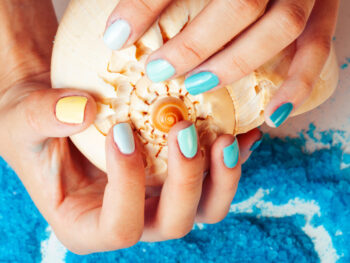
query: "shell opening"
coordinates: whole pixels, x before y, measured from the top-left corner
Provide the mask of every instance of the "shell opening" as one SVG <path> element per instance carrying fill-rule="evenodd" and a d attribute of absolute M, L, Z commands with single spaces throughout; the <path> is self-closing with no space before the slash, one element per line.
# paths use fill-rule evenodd
<path fill-rule="evenodd" d="M 153 106 L 151 114 L 154 127 L 159 130 L 163 132 L 168 133 L 173 126 L 177 123 L 181 121 L 189 119 L 189 115 L 188 110 L 185 104 L 181 99 L 173 97 L 164 97 L 166 98 L 159 99 Z"/>

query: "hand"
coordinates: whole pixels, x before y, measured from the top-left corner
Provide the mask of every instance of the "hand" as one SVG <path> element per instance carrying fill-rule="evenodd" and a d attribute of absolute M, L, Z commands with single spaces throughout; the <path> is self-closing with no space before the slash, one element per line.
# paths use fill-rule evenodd
<path fill-rule="evenodd" d="M 272 99 L 265 111 L 265 120 L 270 126 L 275 127 L 281 125 L 291 112 L 301 106 L 311 93 L 312 89 L 320 74 L 329 55 L 334 28 L 336 23 L 339 0 L 211 0 L 203 11 L 185 28 L 177 35 L 150 56 L 147 62 L 147 72 L 150 79 L 156 82 L 187 74 L 185 85 L 190 94 L 198 94 L 225 86 L 238 80 L 252 72 L 292 43 L 296 43 L 297 49 L 286 80 Z M 128 46 L 134 43 L 154 22 L 171 2 L 184 2 L 189 0 L 121 0 L 108 20 L 105 35 L 105 41 L 107 45 L 114 49 Z"/>
<path fill-rule="evenodd" d="M 119 249 L 133 245 L 140 240 L 147 241 L 159 241 L 182 237 L 190 231 L 194 222 L 216 223 L 226 216 L 236 191 L 241 172 L 241 164 L 245 162 L 249 156 L 254 142 L 259 140 L 262 134 L 256 129 L 235 139 L 232 135 L 224 135 L 217 139 L 212 147 L 210 173 L 204 179 L 204 160 L 194 126 L 187 122 L 178 123 L 169 133 L 169 173 L 160 195 L 156 197 L 145 198 L 145 173 L 140 149 L 141 145 L 127 124 L 117 124 L 109 133 L 106 140 L 107 162 L 107 174 L 94 167 L 74 146 L 67 137 L 80 132 L 93 123 L 96 113 L 96 104 L 92 96 L 82 91 L 71 89 L 53 90 L 50 86 L 50 59 L 53 39 L 57 28 L 57 24 L 51 2 L 47 0 L 20 0 L 6 0 L 0 2 L 0 30 L 3 34 L 0 39 L 1 46 L 7 48 L 0 51 L 0 124 L 0 153 L 18 174 L 33 200 L 58 237 L 69 250 L 81 254 Z"/>

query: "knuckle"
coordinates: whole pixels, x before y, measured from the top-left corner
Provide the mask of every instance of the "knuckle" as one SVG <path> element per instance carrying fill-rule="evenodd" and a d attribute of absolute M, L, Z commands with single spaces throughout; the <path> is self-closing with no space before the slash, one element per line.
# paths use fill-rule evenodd
<path fill-rule="evenodd" d="M 241 78 L 249 74 L 254 70 L 244 59 L 237 55 L 238 56 L 234 56 L 231 60 L 231 64 L 229 68 L 227 68 L 231 71 L 232 69 L 236 71 L 237 71 Z"/>
<path fill-rule="evenodd" d="M 260 15 L 261 13 L 265 8 L 267 4 L 267 1 L 265 0 L 231 0 L 227 1 L 227 3 L 240 14 L 242 13 L 247 14 L 248 17 L 256 17 Z"/>
<path fill-rule="evenodd" d="M 176 187 L 182 191 L 182 192 L 186 192 L 190 193 L 194 192 L 199 188 L 197 187 L 201 187 L 203 178 L 203 169 L 199 169 L 199 171 L 193 171 L 189 173 L 188 172 L 185 176 L 181 176 L 174 187 Z"/>
<path fill-rule="evenodd" d="M 299 87 L 302 95 L 303 93 L 305 97 L 306 96 L 307 96 L 311 94 L 314 84 L 314 81 L 308 78 L 304 77 L 305 78 L 300 79 L 300 85 Z"/>
<path fill-rule="evenodd" d="M 156 7 L 153 3 L 152 5 L 152 1 L 142 0 L 136 0 L 134 1 L 133 1 L 135 5 L 136 6 L 140 8 L 141 10 L 145 12 L 145 11 L 149 13 L 150 14 L 152 14 L 156 12 L 157 10 L 156 11 Z"/>
<path fill-rule="evenodd" d="M 36 112 L 30 107 L 29 106 L 31 101 L 37 101 L 37 95 L 35 92 L 26 97 L 23 104 L 27 106 L 25 107 L 24 111 L 24 114 L 25 120 L 27 124 L 32 130 L 37 131 L 39 130 L 39 119 Z"/>
<path fill-rule="evenodd" d="M 202 216 L 202 223 L 209 224 L 216 224 L 222 221 L 226 216 L 226 214 L 222 215 L 214 215 L 209 214 Z"/>
<path fill-rule="evenodd" d="M 308 19 L 307 10 L 299 4 L 293 3 L 289 3 L 283 10 L 279 17 L 279 21 L 278 24 L 280 24 L 285 33 L 286 33 L 287 37 L 294 39 L 293 40 L 302 33 L 304 29 Z"/>
<path fill-rule="evenodd" d="M 183 39 L 181 44 L 178 49 L 182 57 L 189 61 L 193 62 L 198 63 L 204 60 L 205 60 L 208 50 L 205 49 L 203 44 L 197 41 L 193 38 L 192 38 L 186 37 L 188 38 Z"/>
<path fill-rule="evenodd" d="M 162 229 L 161 233 L 165 240 L 179 239 L 184 237 L 192 230 L 192 226 L 180 226 L 182 227 L 176 226 L 168 226 L 164 229 Z"/>
<path fill-rule="evenodd" d="M 135 229 L 131 230 L 128 228 L 123 229 L 121 228 L 116 231 L 111 232 L 114 234 L 109 234 L 105 236 L 108 238 L 105 238 L 107 245 L 106 245 L 109 249 L 114 250 L 130 247 L 134 245 L 139 242 L 140 238 L 141 238 L 142 232 L 140 231 L 135 230 Z"/>
<path fill-rule="evenodd" d="M 331 39 L 327 37 L 321 37 L 315 40 L 314 40 L 313 44 L 317 53 L 321 56 L 323 56 L 328 57 L 331 51 Z"/>

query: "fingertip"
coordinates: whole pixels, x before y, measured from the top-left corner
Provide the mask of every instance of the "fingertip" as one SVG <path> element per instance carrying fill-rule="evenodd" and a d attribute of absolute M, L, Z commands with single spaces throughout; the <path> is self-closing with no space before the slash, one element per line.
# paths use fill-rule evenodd
<path fill-rule="evenodd" d="M 106 163 L 108 174 L 114 174 L 123 172 L 123 174 L 135 174 L 135 177 L 143 176 L 144 172 L 144 163 L 140 147 L 141 147 L 140 143 L 130 124 L 128 123 L 117 123 L 110 129 L 107 135 L 106 140 Z"/>
<path fill-rule="evenodd" d="M 140 142 L 131 125 L 126 122 L 121 123 L 117 123 L 111 127 L 107 135 L 106 140 L 106 149 L 112 150 L 112 154 L 120 156 L 122 158 L 126 158 L 130 159 L 135 158 L 141 158 L 141 146 Z"/>
<path fill-rule="evenodd" d="M 169 155 L 176 155 L 181 156 L 182 159 L 190 160 L 199 158 L 203 158 L 200 148 L 199 138 L 197 132 L 196 127 L 192 122 L 186 121 L 182 121 L 173 126 L 169 133 L 168 137 Z"/>
<path fill-rule="evenodd" d="M 79 130 L 83 130 L 90 126 L 94 121 L 96 117 L 97 111 L 97 106 L 95 101 L 93 97 L 89 94 L 81 91 L 75 90 L 58 90 L 56 98 L 54 102 L 54 115 L 59 123 L 64 125 L 77 127 Z"/>
<path fill-rule="evenodd" d="M 273 101 L 265 113 L 265 120 L 268 125 L 273 128 L 277 128 L 284 124 L 290 116 L 294 109 L 294 104 L 291 102 L 280 102 L 276 105 Z"/>
<path fill-rule="evenodd" d="M 227 134 L 219 137 L 214 143 L 212 147 L 212 155 L 213 165 L 217 166 L 219 162 L 223 165 L 221 166 L 227 169 L 231 169 L 236 168 L 239 163 L 240 155 L 239 144 L 237 139 L 232 135 Z"/>
<path fill-rule="evenodd" d="M 124 19 L 114 19 L 112 20 L 107 22 L 107 26 L 104 33 L 103 38 L 103 40 L 106 46 L 112 50 L 119 50 L 126 46 L 131 34 L 132 29 L 128 21 Z"/>
<path fill-rule="evenodd" d="M 24 124 L 27 125 L 28 133 L 32 132 L 32 136 L 35 141 L 47 138 L 48 137 L 67 137 L 83 131 L 87 128 L 94 122 L 97 112 L 96 103 L 93 97 L 87 93 L 82 91 L 71 89 L 41 89 L 31 93 L 25 100 L 23 100 L 20 108 L 23 112 L 24 120 Z"/>
<path fill-rule="evenodd" d="M 242 164 L 246 162 L 249 158 L 253 151 L 255 151 L 260 145 L 262 141 L 263 137 L 263 133 L 257 128 L 254 129 L 244 134 L 241 134 L 237 136 L 239 142 L 241 154 L 241 160 Z"/>

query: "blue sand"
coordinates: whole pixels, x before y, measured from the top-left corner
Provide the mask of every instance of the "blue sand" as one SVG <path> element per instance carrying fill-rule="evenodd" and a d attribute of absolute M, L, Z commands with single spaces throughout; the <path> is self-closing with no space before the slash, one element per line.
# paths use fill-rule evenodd
<path fill-rule="evenodd" d="M 334 248 L 340 257 L 339 262 L 350 262 L 350 169 L 339 169 L 345 155 L 341 149 L 342 145 L 333 143 L 333 131 L 322 132 L 319 141 L 314 134 L 316 127 L 312 127 L 297 139 L 275 139 L 265 136 L 261 146 L 253 154 L 250 160 L 244 167 L 241 182 L 234 203 L 242 202 L 252 196 L 261 188 L 270 190 L 270 194 L 264 197 L 264 201 L 270 201 L 275 205 L 282 205 L 295 198 L 308 201 L 313 201 L 320 206 L 321 214 L 312 217 L 313 226 L 323 226 L 331 236 Z M 135 247 L 114 252 L 80 256 L 67 252 L 65 262 L 98 262 L 234 262 L 320 262 L 312 240 L 302 231 L 305 221 L 303 214 L 279 218 L 269 218 L 260 216 L 261 211 L 256 207 L 252 213 L 232 213 L 221 223 L 214 225 L 205 225 L 202 230 L 197 227 L 183 239 L 158 243 L 139 243 Z M 41 262 L 40 242 L 46 238 L 46 223 L 32 203 L 24 188 L 13 172 L 4 161 L 0 159 L 0 262 Z M 305 149 L 305 135 L 317 142 L 330 143 L 332 147 L 309 153 Z"/>
<path fill-rule="evenodd" d="M 349 64 L 348 66 L 348 63 L 345 63 L 341 65 L 341 69 L 343 69 L 343 70 L 347 68 L 348 68 Z"/>

